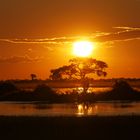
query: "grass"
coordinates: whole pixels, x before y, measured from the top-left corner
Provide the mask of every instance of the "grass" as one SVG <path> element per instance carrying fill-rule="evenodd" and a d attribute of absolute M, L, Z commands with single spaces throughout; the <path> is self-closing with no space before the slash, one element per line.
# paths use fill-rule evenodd
<path fill-rule="evenodd" d="M 0 135 L 1 139 L 18 139 L 22 140 L 29 139 L 37 140 L 35 139 L 42 140 L 65 139 L 65 140 L 70 139 L 95 139 L 99 140 L 100 139 L 107 140 L 111 139 L 112 140 L 125 139 L 123 140 L 134 139 L 138 139 L 139 135 L 140 121 L 140 116 L 124 116 L 102 117 L 97 116 L 93 117 L 18 117 L 14 116 L 12 117 L 0 117 Z"/>

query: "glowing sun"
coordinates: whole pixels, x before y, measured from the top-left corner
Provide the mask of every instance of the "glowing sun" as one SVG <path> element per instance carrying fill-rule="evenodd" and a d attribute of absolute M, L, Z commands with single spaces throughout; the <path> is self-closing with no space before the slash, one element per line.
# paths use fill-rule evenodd
<path fill-rule="evenodd" d="M 87 57 L 91 55 L 93 50 L 93 46 L 94 47 L 92 42 L 86 41 L 76 41 L 78 42 L 74 42 L 73 45 L 73 54 L 79 57 Z"/>

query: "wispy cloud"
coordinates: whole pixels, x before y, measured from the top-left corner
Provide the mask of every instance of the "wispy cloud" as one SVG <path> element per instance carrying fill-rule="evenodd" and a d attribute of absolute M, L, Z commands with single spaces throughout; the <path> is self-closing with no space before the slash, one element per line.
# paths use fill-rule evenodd
<path fill-rule="evenodd" d="M 113 41 L 113 42 L 118 41 L 125 41 L 137 39 L 140 39 L 140 28 L 126 27 L 114 27 L 115 29 L 119 29 L 119 31 L 114 32 L 107 35 L 102 35 L 97 37 L 96 40 L 100 42 L 104 42 Z"/>
<path fill-rule="evenodd" d="M 38 57 L 32 58 L 27 55 L 23 56 L 18 56 L 4 57 L 0 57 L 0 63 L 26 63 L 39 62 L 43 60 L 43 58 L 42 57 Z"/>
<path fill-rule="evenodd" d="M 117 29 L 128 30 L 126 31 L 134 30 L 132 31 L 136 30 L 140 30 L 140 28 L 134 27 L 123 27 L 119 26 L 121 27 L 113 27 Z"/>
<path fill-rule="evenodd" d="M 75 37 L 59 37 L 51 38 L 37 39 L 26 39 L 28 38 L 24 39 L 0 39 L 0 41 L 12 43 L 19 44 L 17 43 L 24 44 L 61 44 L 70 43 L 75 40 L 82 38 L 78 36 Z"/>
<path fill-rule="evenodd" d="M 121 27 L 113 27 L 113 28 L 118 30 L 117 32 L 116 30 L 113 32 L 96 32 L 89 36 L 81 36 L 65 37 L 56 37 L 52 38 L 36 39 L 26 39 L 28 38 L 22 39 L 0 39 L 1 42 L 5 42 L 17 44 L 53 44 L 57 45 L 70 44 L 75 41 L 78 40 L 84 39 L 88 39 L 95 42 L 105 42 L 114 41 L 112 42 L 119 41 L 125 41 L 137 39 L 140 39 L 140 28 L 128 27 L 123 27 L 119 26 Z"/>

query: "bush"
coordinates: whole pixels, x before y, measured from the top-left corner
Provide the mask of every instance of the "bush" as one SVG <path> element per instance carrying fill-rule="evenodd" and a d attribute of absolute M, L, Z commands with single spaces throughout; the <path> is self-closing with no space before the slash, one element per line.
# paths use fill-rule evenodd
<path fill-rule="evenodd" d="M 114 85 L 112 90 L 108 92 L 103 94 L 103 95 L 100 96 L 101 99 L 108 100 L 140 100 L 140 96 L 139 92 L 135 91 L 127 82 L 123 80 L 118 80 L 120 81 L 116 81 L 116 83 Z"/>
<path fill-rule="evenodd" d="M 129 93 L 133 93 L 134 91 L 132 87 L 125 81 L 123 80 L 119 80 L 118 82 L 117 80 L 113 87 L 113 92 L 122 93 L 124 93 L 128 94 Z"/>
<path fill-rule="evenodd" d="M 9 82 L 4 82 L 0 83 L 0 94 L 12 93 L 18 90 L 17 88 L 13 83 Z"/>
<path fill-rule="evenodd" d="M 44 84 L 43 85 L 39 85 L 35 88 L 34 93 L 33 91 L 36 100 L 40 100 L 51 101 L 55 101 L 58 95 L 52 90 L 53 89 L 48 86 Z"/>

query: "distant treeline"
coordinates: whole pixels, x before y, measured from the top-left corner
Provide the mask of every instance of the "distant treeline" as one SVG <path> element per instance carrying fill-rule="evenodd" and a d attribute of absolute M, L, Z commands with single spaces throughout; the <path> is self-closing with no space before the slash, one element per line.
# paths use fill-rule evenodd
<path fill-rule="evenodd" d="M 140 101 L 140 92 L 139 92 L 135 90 L 124 80 L 119 80 L 115 82 L 116 83 L 112 86 L 112 90 L 98 94 L 92 93 L 80 93 L 75 90 L 66 94 L 57 94 L 52 88 L 45 84 L 41 84 L 34 88 L 34 90 L 30 91 L 21 90 L 21 89 L 16 86 L 16 84 L 8 81 L 0 83 L 0 100 L 3 101 L 44 101 L 50 103 L 56 103 L 81 102 L 91 102 L 102 101 L 119 100 L 136 101 Z"/>
<path fill-rule="evenodd" d="M 76 79 L 74 80 L 62 79 L 64 80 L 40 80 L 34 79 L 36 80 L 12 80 L 0 81 L 0 83 L 6 82 L 10 82 L 13 83 L 19 88 L 23 90 L 30 89 L 32 90 L 33 89 L 39 85 L 43 84 L 47 84 L 49 86 L 53 88 L 69 88 L 80 87 L 81 85 L 81 81 Z M 129 86 L 140 88 L 140 79 L 132 78 L 126 78 L 128 79 L 122 78 L 115 78 L 111 79 L 88 79 L 89 83 L 90 83 L 90 87 L 112 87 L 116 82 L 117 81 L 122 80 L 127 82 L 131 85 Z"/>
<path fill-rule="evenodd" d="M 74 80 L 70 79 L 67 79 L 57 80 L 45 79 L 47 80 L 37 79 L 33 80 L 27 79 L 12 79 L 8 80 L 0 80 L 0 84 L 2 82 L 12 82 L 16 83 L 17 81 L 17 83 L 24 82 L 57 82 L 55 81 L 61 82 L 65 82 L 63 81 L 68 82 L 78 82 L 81 80 L 77 79 L 72 79 Z M 89 79 L 91 82 L 94 81 L 92 82 L 97 81 L 118 81 L 118 80 L 133 81 L 140 82 L 140 78 L 110 78 L 106 79 L 108 78 L 104 79 L 100 78 L 100 79 L 89 78 Z"/>

